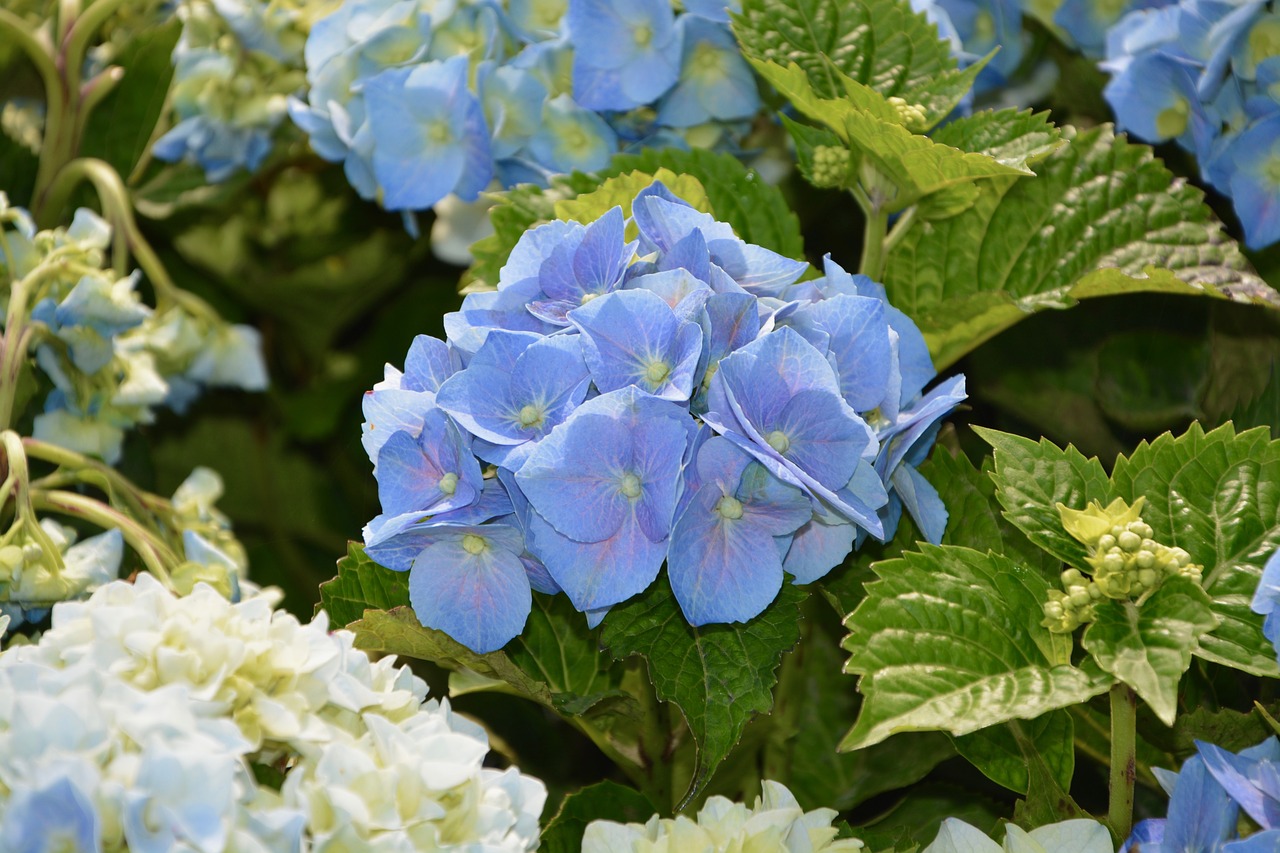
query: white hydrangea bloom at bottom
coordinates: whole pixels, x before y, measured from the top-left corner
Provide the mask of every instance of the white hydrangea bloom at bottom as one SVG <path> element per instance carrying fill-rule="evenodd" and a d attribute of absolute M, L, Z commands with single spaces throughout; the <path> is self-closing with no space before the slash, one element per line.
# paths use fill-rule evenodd
<path fill-rule="evenodd" d="M 695 820 L 682 816 L 665 820 L 655 815 L 645 824 L 621 824 L 610 821 L 593 821 L 585 830 L 581 853 L 726 853 L 745 850 L 774 851 L 778 853 L 847 853 L 863 849 L 862 841 L 853 838 L 837 839 L 838 830 L 830 825 L 838 813 L 831 809 L 819 809 L 806 813 L 785 785 L 767 779 L 753 809 L 719 796 L 709 798 Z"/>
<path fill-rule="evenodd" d="M 0 651 L 0 849 L 8 853 L 50 853 L 65 849 L 98 853 L 299 853 L 309 851 L 527 851 L 537 847 L 538 821 L 547 793 L 542 783 L 517 771 L 483 768 L 489 745 L 481 727 L 453 713 L 446 701 L 425 702 L 426 684 L 388 657 L 374 663 L 354 646 L 353 633 L 330 632 L 324 615 L 305 625 L 274 607 L 275 597 L 267 592 L 232 604 L 205 584 L 179 599 L 148 574 L 134 584 L 118 581 L 103 586 L 86 601 L 55 604 L 50 628 L 36 644 Z M 284 774 L 279 792 L 256 781 L 255 765 Z"/>

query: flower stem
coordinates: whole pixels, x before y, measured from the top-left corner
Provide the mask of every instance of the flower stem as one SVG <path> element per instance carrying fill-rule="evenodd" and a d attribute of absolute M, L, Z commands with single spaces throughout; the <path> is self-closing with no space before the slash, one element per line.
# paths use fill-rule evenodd
<path fill-rule="evenodd" d="M 641 736 L 641 755 L 647 775 L 645 792 L 665 816 L 673 809 L 674 798 L 673 765 L 671 752 L 672 740 L 669 723 L 669 716 L 658 700 L 650 677 L 646 669 L 638 679 L 640 687 L 639 694 L 643 724 Z"/>
<path fill-rule="evenodd" d="M 28 323 L 28 310 L 27 306 L 34 275 L 28 276 L 13 282 L 10 291 L 2 341 L 0 345 L 0 429 L 7 429 L 12 426 L 13 412 L 19 380 L 26 363 L 32 330 Z"/>
<path fill-rule="evenodd" d="M 1117 841 L 1123 841 L 1131 833 L 1136 772 L 1136 719 L 1137 697 L 1133 689 L 1123 683 L 1118 683 L 1110 689 L 1111 733 L 1110 789 L 1108 819 L 1113 835 Z"/>
<path fill-rule="evenodd" d="M 167 544 L 132 518 L 101 502 L 69 491 L 53 490 L 31 490 L 31 503 L 36 508 L 81 518 L 106 530 L 118 528 L 126 541 L 139 555 L 150 572 L 165 586 L 170 590 L 174 589 L 168 568 L 179 564 L 179 559 Z"/>
<path fill-rule="evenodd" d="M 30 485 L 30 477 L 25 450 L 20 437 L 16 432 L 7 429 L 0 433 L 0 443 L 5 453 L 6 482 L 12 481 L 15 497 L 15 510 L 18 520 L 44 553 L 54 576 L 58 576 L 64 567 L 61 552 L 40 524 L 35 512 L 35 502 Z"/>

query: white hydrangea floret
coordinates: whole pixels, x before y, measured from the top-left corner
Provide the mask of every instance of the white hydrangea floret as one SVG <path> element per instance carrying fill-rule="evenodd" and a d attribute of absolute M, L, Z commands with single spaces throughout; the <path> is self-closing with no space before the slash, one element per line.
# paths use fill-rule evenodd
<path fill-rule="evenodd" d="M 682 815 L 670 820 L 654 816 L 645 824 L 627 824 L 598 820 L 588 825 L 583 838 L 582 853 L 610 853 L 615 850 L 633 853 L 726 853 L 745 850 L 769 850 L 781 853 L 847 853 L 863 849 L 862 841 L 854 838 L 837 839 L 838 830 L 830 825 L 838 813 L 830 808 L 805 812 L 788 789 L 781 783 L 765 780 L 754 808 L 717 796 L 709 798 L 694 820 Z"/>

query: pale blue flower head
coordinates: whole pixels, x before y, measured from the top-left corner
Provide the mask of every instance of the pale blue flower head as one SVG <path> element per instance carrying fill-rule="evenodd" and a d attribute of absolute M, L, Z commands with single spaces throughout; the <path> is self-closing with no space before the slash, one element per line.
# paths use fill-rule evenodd
<path fill-rule="evenodd" d="M 479 100 L 468 90 L 468 59 L 462 55 L 445 61 L 422 64 L 409 69 L 391 69 L 369 79 L 363 87 L 373 142 L 372 168 L 382 194 L 381 202 L 388 210 L 414 210 L 428 208 L 452 192 L 465 200 L 473 200 L 492 178 L 492 160 L 488 130 Z"/>
<path fill-rule="evenodd" d="M 1251 604 L 1252 611 L 1264 616 L 1263 633 L 1277 648 L 1277 653 L 1280 657 L 1280 548 L 1272 553 L 1266 562 Z"/>
<path fill-rule="evenodd" d="M 37 788 L 19 787 L 8 794 L 5 813 L 7 817 L 0 829 L 0 847 L 9 853 L 59 853 L 65 849 L 87 853 L 102 853 L 102 820 L 93 801 L 93 790 L 84 790 L 70 774 L 59 774 L 55 771 L 45 775 L 53 777 Z"/>
<path fill-rule="evenodd" d="M 1217 184 L 1225 187 L 1244 229 L 1246 244 L 1251 248 L 1260 249 L 1280 240 L 1280 112 L 1255 122 L 1233 138 L 1225 140 L 1208 167 Z"/>
<path fill-rule="evenodd" d="M 1063 0 L 1054 15 L 1054 21 L 1086 56 L 1098 58 L 1104 51 L 1108 30 L 1127 14 L 1133 11 L 1168 5 L 1168 0 L 1127 0 L 1119 4 L 1105 0 Z"/>
<path fill-rule="evenodd" d="M 381 448 L 394 432 L 402 430 L 415 437 L 421 432 L 426 414 L 435 407 L 435 395 L 442 383 L 462 366 L 459 353 L 443 341 L 420 334 L 415 339 L 406 357 L 404 373 L 386 364 L 384 379 L 363 395 L 362 407 L 365 420 L 362 429 L 362 444 L 375 468 Z"/>
<path fill-rule="evenodd" d="M 620 207 L 614 207 L 592 224 L 564 229 L 560 240 L 538 264 L 537 273 L 538 286 L 547 298 L 530 302 L 529 311 L 541 319 L 558 326 L 570 325 L 567 313 L 619 288 L 638 243 L 624 240 L 624 218 Z"/>
<path fill-rule="evenodd" d="M 680 73 L 681 39 L 669 0 L 570 0 L 565 22 L 569 38 L 574 47 L 573 79 L 575 100 L 584 107 L 595 110 L 628 110 L 654 102 L 675 83 Z"/>
<path fill-rule="evenodd" d="M 531 159 L 552 173 L 566 173 L 574 171 L 592 171 L 604 168 L 617 150 L 617 137 L 613 130 L 599 114 L 582 106 L 565 93 L 550 98 L 543 105 L 541 126 L 528 143 L 527 152 Z"/>
<path fill-rule="evenodd" d="M 679 80 L 663 98 L 658 111 L 657 122 L 674 127 L 687 127 L 713 120 L 731 120 L 751 118 L 760 106 L 756 80 L 727 26 L 693 15 L 685 15 L 678 20 L 676 26 L 683 44 Z"/>
<path fill-rule="evenodd" d="M 491 136 L 492 156 L 497 160 L 513 156 L 525 146 L 541 126 L 543 106 L 547 97 L 546 87 L 534 76 L 510 66 L 496 66 L 490 63 L 481 64 L 477 74 L 477 87 Z"/>
<path fill-rule="evenodd" d="M 408 515 L 418 516 L 445 512 L 471 504 L 478 498 L 483 487 L 480 469 L 471 450 L 470 439 L 441 409 L 430 409 L 425 415 L 420 433 L 416 437 L 403 430 L 394 432 L 380 449 L 375 473 L 383 512 L 391 516 Z"/>

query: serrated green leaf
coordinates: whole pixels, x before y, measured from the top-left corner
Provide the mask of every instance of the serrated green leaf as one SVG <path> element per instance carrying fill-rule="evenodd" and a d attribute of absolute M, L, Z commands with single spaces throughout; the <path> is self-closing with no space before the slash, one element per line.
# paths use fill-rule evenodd
<path fill-rule="evenodd" d="M 1029 767 L 1024 748 L 1019 742 L 1019 736 L 1040 756 L 1054 781 L 1062 789 L 1069 789 L 1074 771 L 1074 727 L 1069 710 L 1055 710 L 1030 721 L 1018 723 L 1021 732 L 1015 733 L 1010 724 L 989 727 L 953 740 L 956 750 L 991 780 L 1011 790 L 1026 795 L 1029 789 Z"/>
<path fill-rule="evenodd" d="M 982 63 L 964 71 L 958 70 L 947 43 L 939 39 L 936 27 L 907 3 L 896 0 L 745 0 L 741 13 L 732 16 L 732 27 L 747 58 L 775 62 L 784 67 L 793 61 L 803 70 L 819 98 L 839 98 L 845 93 L 841 73 L 887 97 L 895 96 L 924 109 L 929 127 L 947 115 L 970 87 Z"/>
<path fill-rule="evenodd" d="M 108 161 L 122 176 L 128 176 L 144 152 L 163 109 L 173 71 L 171 55 L 182 29 L 182 23 L 175 17 L 163 25 L 143 30 L 127 43 L 114 63 L 124 68 L 124 77 L 88 118 L 80 154 Z"/>
<path fill-rule="evenodd" d="M 867 597 L 845 623 L 853 631 L 843 646 L 852 653 L 845 671 L 862 675 L 859 688 L 866 698 L 857 721 L 840 748 L 857 749 L 876 743 L 899 731 L 940 730 L 959 736 L 1014 719 L 1034 719 L 1045 712 L 1081 702 L 1108 689 L 1112 679 L 1089 662 L 1078 668 L 1069 664 L 1069 648 L 1027 616 L 1038 613 L 1050 587 L 1038 572 L 1018 565 L 1002 555 L 949 546 L 922 546 L 924 551 L 877 564 L 874 569 L 880 580 L 867 586 Z"/>
<path fill-rule="evenodd" d="M 588 629 L 581 613 L 574 609 L 567 596 L 534 593 L 531 613 L 523 631 L 504 649 L 512 662 L 548 685 L 557 708 L 566 714 L 581 715 L 600 702 L 621 700 L 633 711 L 635 701 L 620 690 L 622 671 L 601 651 L 599 630 Z"/>
<path fill-rule="evenodd" d="M 1065 820 L 1092 817 L 1074 801 L 1042 754 L 1035 749 L 1035 744 L 1023 736 L 1023 759 L 1028 771 L 1028 787 L 1027 796 L 1015 805 L 1014 821 L 1026 830 Z M 1010 853 L 1031 853 L 1024 849 L 1018 850 L 1015 845 Z"/>
<path fill-rule="evenodd" d="M 652 172 L 633 171 L 607 179 L 593 191 L 554 203 L 554 212 L 558 219 L 589 223 L 594 221 L 616 206 L 622 207 L 624 216 L 630 218 L 632 214 L 631 205 L 636 195 L 655 181 L 661 181 L 675 194 L 700 211 L 710 213 L 711 209 L 705 190 L 697 179 L 690 175 L 679 175 L 664 167 Z M 628 233 L 628 239 L 634 239 L 635 233 Z M 632 223 L 630 231 L 637 230 Z"/>
<path fill-rule="evenodd" d="M 1146 148 L 1115 137 L 1108 126 L 1082 131 L 1061 129 L 1068 143 L 1036 164 L 1036 180 L 998 178 L 981 182 L 978 201 L 962 213 L 942 220 L 917 220 L 888 255 L 884 277 L 890 300 L 917 321 L 940 370 L 1028 314 L 1047 309 L 1068 307 L 1085 298 L 1140 291 L 1226 296 L 1251 301 L 1275 300 L 1275 294 L 1252 273 L 1237 244 L 1228 238 L 1203 200 L 1203 193 L 1173 176 Z"/>
<path fill-rule="evenodd" d="M 975 431 L 994 448 L 994 466 L 991 476 L 996 486 L 997 498 L 1005 510 L 1005 517 L 1035 544 L 1071 566 L 1083 566 L 1087 553 L 1083 545 L 1064 531 L 1056 504 L 1061 503 L 1073 509 L 1084 509 L 1089 502 L 1096 500 L 1106 504 L 1110 485 L 1101 463 L 1095 458 L 1086 458 L 1069 445 L 1064 451 L 1045 439 L 1037 441 L 975 426 Z"/>
<path fill-rule="evenodd" d="M 1196 750 L 1195 740 L 1207 741 L 1232 752 L 1255 745 L 1273 733 L 1263 715 L 1265 708 L 1259 704 L 1253 711 L 1242 712 L 1227 708 L 1213 710 L 1201 707 L 1179 714 L 1172 728 L 1153 727 L 1148 736 L 1155 745 L 1167 752 L 1182 755 L 1189 754 Z"/>
<path fill-rule="evenodd" d="M 360 619 L 366 610 L 386 610 L 408 604 L 408 573 L 396 572 L 375 563 L 366 554 L 362 545 L 353 541 L 348 543 L 347 555 L 337 562 L 338 576 L 318 586 L 321 600 L 318 609 L 326 610 L 334 627 L 342 627 Z"/>
<path fill-rule="evenodd" d="M 1005 109 L 998 111 L 982 111 L 952 121 L 934 131 L 930 136 L 935 142 L 954 147 L 963 151 L 982 153 L 1005 165 L 1022 170 L 1047 156 L 1063 145 L 1062 132 L 1050 122 L 1049 112 L 1034 113 L 1030 110 Z"/>
<path fill-rule="evenodd" d="M 479 655 L 454 640 L 443 632 L 423 626 L 409 607 L 397 607 L 388 611 L 370 610 L 347 628 L 356 634 L 355 646 L 365 650 L 430 661 L 450 670 L 468 669 L 487 677 L 505 682 L 518 694 L 550 708 L 556 707 L 548 684 L 528 674 L 502 651 Z"/>
<path fill-rule="evenodd" d="M 682 713 L 697 744 L 697 758 L 686 801 L 704 787 L 714 771 L 738 741 L 745 725 L 755 714 L 768 712 L 773 704 L 773 688 L 781 655 L 797 643 L 799 636 L 799 605 L 807 593 L 792 584 L 784 584 L 776 600 L 750 622 L 693 627 L 684 617 L 664 576 L 645 592 L 612 609 L 605 620 L 601 640 L 618 660 L 637 654 L 645 659 L 657 698 L 675 704 Z"/>
<path fill-rule="evenodd" d="M 1152 442 L 1142 442 L 1129 457 L 1119 457 L 1113 470 L 1111 495 L 1131 502 L 1139 496 L 1147 498 L 1142 517 L 1153 529 L 1153 538 L 1160 543 L 1185 549 L 1204 568 L 1203 587 L 1212 600 L 1211 609 L 1223 623 L 1200 643 L 1196 656 L 1268 678 L 1280 676 L 1273 645 L 1261 634 L 1262 618 L 1249 609 L 1265 560 L 1280 544 L 1280 442 L 1272 440 L 1266 427 L 1237 433 L 1230 423 L 1207 433 L 1196 423 L 1186 433 L 1176 438 L 1167 433 Z"/>
<path fill-rule="evenodd" d="M 1270 363 L 1270 373 L 1268 381 L 1260 393 L 1250 401 L 1237 406 L 1229 418 L 1236 428 L 1242 430 L 1263 425 L 1269 429 L 1273 438 L 1280 438 L 1280 359 L 1273 359 Z"/>
<path fill-rule="evenodd" d="M 565 798 L 556 814 L 546 824 L 541 835 L 539 850 L 543 853 L 580 853 L 585 827 L 594 820 L 607 820 L 622 823 L 644 823 L 654 814 L 654 808 L 642 794 L 631 788 L 609 781 L 603 781 L 571 793 Z"/>
<path fill-rule="evenodd" d="M 1133 689 L 1166 725 L 1172 725 L 1177 712 L 1178 684 L 1203 636 L 1217 627 L 1219 622 L 1203 589 L 1190 578 L 1175 577 L 1165 580 L 1155 594 L 1140 606 L 1133 601 L 1105 601 L 1095 606 L 1096 617 L 1083 634 L 1082 645 L 1102 668 Z"/>
<path fill-rule="evenodd" d="M 792 258 L 805 257 L 798 220 L 778 188 L 770 184 L 731 155 L 699 149 L 648 149 L 638 154 L 617 154 L 606 168 L 590 175 L 577 172 L 553 179 L 548 190 L 527 184 L 497 195 L 498 203 L 489 214 L 496 233 L 472 245 L 472 253 L 476 260 L 462 279 L 468 290 L 496 288 L 499 272 L 521 235 L 536 224 L 556 218 L 555 204 L 592 191 L 610 178 L 635 171 L 652 174 L 664 168 L 678 175 L 690 175 L 703 187 L 713 216 L 730 224 L 741 239 L 770 249 Z"/>

